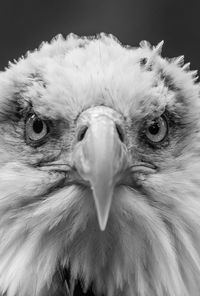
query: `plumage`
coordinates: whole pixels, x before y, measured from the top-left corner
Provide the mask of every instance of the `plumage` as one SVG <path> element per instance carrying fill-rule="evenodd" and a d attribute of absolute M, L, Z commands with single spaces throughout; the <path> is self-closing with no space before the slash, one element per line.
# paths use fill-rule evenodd
<path fill-rule="evenodd" d="M 2 295 L 13 296 L 73 295 L 73 287 L 78 280 L 85 292 L 92 286 L 87 295 L 124 296 L 198 296 L 200 289 L 200 142 L 200 113 L 199 85 L 196 81 L 196 72 L 189 71 L 189 64 L 183 65 L 183 57 L 168 60 L 160 56 L 163 42 L 154 47 L 143 41 L 138 48 L 124 46 L 112 35 L 101 34 L 96 37 L 81 37 L 71 34 L 66 39 L 59 35 L 50 43 L 43 43 L 39 48 L 12 64 L 0 74 L 0 290 Z"/>

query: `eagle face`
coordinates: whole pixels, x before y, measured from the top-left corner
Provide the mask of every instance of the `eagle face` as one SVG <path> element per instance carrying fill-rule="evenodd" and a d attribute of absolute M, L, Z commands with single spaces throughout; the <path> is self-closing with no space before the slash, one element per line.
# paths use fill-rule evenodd
<path fill-rule="evenodd" d="M 199 86 L 195 81 L 196 72 L 189 71 L 188 63 L 184 67 L 182 57 L 168 61 L 160 56 L 162 42 L 153 48 L 146 42 L 142 42 L 139 48 L 124 47 L 113 36 L 102 34 L 95 38 L 80 38 L 72 34 L 65 39 L 58 35 L 50 44 L 44 43 L 38 50 L 31 52 L 0 74 L 0 263 L 0 290 L 2 295 L 13 296 L 74 295 L 135 296 L 198 296 L 200 288 L 200 183 L 199 179 L 200 171 L 199 153 L 200 149 L 199 116 Z"/>

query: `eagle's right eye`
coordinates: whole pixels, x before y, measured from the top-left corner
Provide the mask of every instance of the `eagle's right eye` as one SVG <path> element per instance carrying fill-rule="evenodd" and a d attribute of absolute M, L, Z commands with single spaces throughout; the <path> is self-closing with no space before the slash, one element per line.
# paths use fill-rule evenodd
<path fill-rule="evenodd" d="M 37 115 L 33 114 L 29 116 L 25 124 L 25 134 L 26 140 L 30 143 L 37 143 L 44 139 L 47 135 L 49 131 L 48 125 L 47 124 L 44 120 L 40 119 Z"/>

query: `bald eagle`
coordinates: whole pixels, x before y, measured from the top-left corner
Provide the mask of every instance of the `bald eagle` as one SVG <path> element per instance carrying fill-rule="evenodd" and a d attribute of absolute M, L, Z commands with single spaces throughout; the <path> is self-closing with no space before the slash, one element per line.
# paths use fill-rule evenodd
<path fill-rule="evenodd" d="M 200 110 L 199 88 L 195 71 L 190 71 L 188 63 L 184 65 L 183 57 L 168 59 L 161 57 L 162 42 L 155 46 L 143 41 L 138 48 L 124 46 L 112 35 L 101 34 L 95 37 L 79 37 L 71 33 L 66 39 L 59 35 L 49 43 L 44 43 L 36 50 L 9 65 L 0 75 L 0 294 L 8 296 L 35 296 L 60 295 L 75 296 L 79 295 L 110 296 L 199 296 L 200 284 Z"/>

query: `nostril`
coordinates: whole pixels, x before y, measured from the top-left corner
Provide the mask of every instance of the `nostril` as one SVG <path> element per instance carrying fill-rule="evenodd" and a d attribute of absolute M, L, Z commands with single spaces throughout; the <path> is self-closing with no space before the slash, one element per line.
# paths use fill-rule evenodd
<path fill-rule="evenodd" d="M 77 137 L 78 141 L 82 141 L 84 139 L 86 132 L 88 128 L 88 126 L 85 126 L 81 127 L 81 128 L 79 132 Z"/>
<path fill-rule="evenodd" d="M 124 133 L 120 125 L 116 124 L 116 128 L 119 138 L 121 141 L 122 142 L 124 142 Z"/>
<path fill-rule="evenodd" d="M 82 127 L 81 127 L 78 133 L 77 139 L 78 141 L 82 141 L 84 138 L 88 129 L 88 126 L 84 126 Z M 120 125 L 116 124 L 116 130 L 120 140 L 122 141 L 120 142 L 124 142 L 124 133 Z"/>

